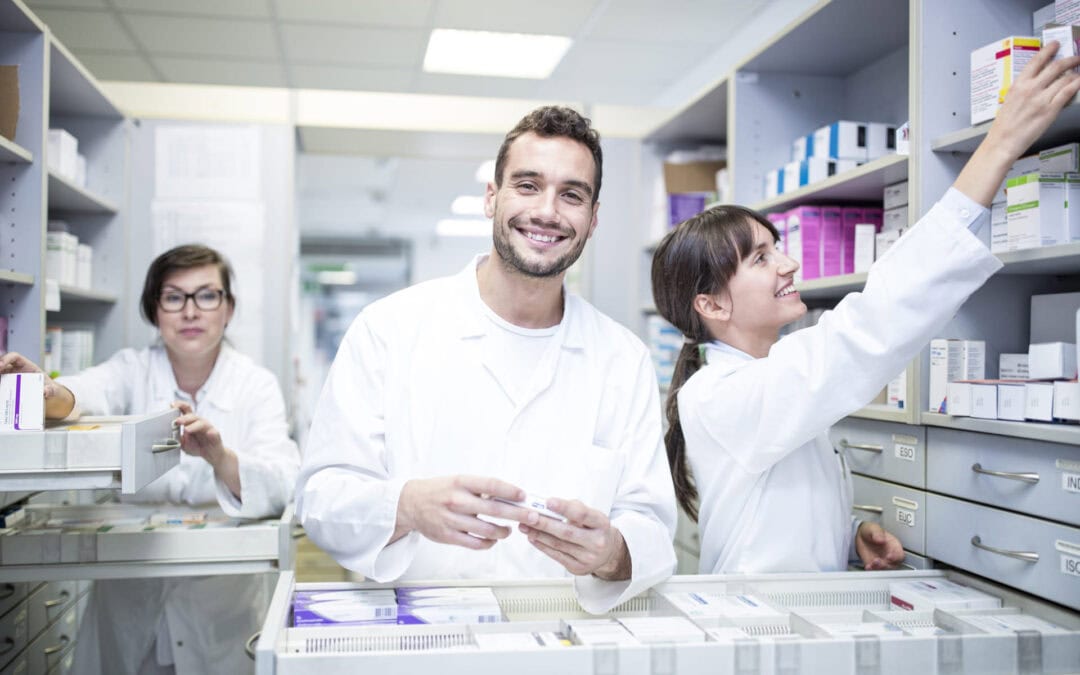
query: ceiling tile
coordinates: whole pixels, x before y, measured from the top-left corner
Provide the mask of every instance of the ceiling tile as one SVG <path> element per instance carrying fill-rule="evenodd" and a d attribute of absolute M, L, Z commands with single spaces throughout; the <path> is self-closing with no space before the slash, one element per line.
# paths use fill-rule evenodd
<path fill-rule="evenodd" d="M 539 81 L 531 79 L 486 77 L 429 73 L 420 73 L 416 80 L 416 89 L 418 93 L 448 95 L 475 96 L 505 98 L 536 98 Z"/>
<path fill-rule="evenodd" d="M 536 2 L 532 0 L 440 0 L 435 10 L 434 27 L 492 31 L 576 36 L 597 4 L 595 0 L 550 0 L 546 2 Z"/>
<path fill-rule="evenodd" d="M 745 2 L 708 3 L 684 2 L 670 3 L 650 3 L 633 6 L 609 6 L 590 32 L 588 38 L 643 42 L 707 42 L 716 47 L 716 40 L 732 33 L 754 13 L 761 10 L 759 6 Z M 658 31 L 656 27 L 670 25 L 677 14 L 678 20 L 678 30 Z"/>
<path fill-rule="evenodd" d="M 289 85 L 296 88 L 398 92 L 408 92 L 413 90 L 414 71 L 406 68 L 368 68 L 357 66 L 309 65 L 295 64 L 290 67 L 291 80 Z"/>
<path fill-rule="evenodd" d="M 664 43 L 645 45 L 631 41 L 585 40 L 576 43 L 568 52 L 553 74 L 553 78 L 570 80 L 585 76 L 598 80 L 612 76 L 640 81 L 673 80 L 713 51 L 711 46 L 688 43 Z"/>
<path fill-rule="evenodd" d="M 66 47 L 75 50 L 83 48 L 120 52 L 128 51 L 133 52 L 138 48 L 111 12 L 105 11 L 42 9 L 36 13 L 40 17 Z"/>
<path fill-rule="evenodd" d="M 594 73 L 588 77 L 565 79 L 559 79 L 544 83 L 537 91 L 536 98 L 545 100 L 560 98 L 564 100 L 613 105 L 642 106 L 651 105 L 670 83 L 669 81 L 644 81 L 623 76 L 609 77 L 598 76 Z"/>
<path fill-rule="evenodd" d="M 180 2 L 173 0 L 111 0 L 116 7 L 124 11 L 147 12 L 160 12 L 175 15 L 197 15 L 218 17 L 269 18 L 270 12 L 268 0 L 184 0 Z"/>
<path fill-rule="evenodd" d="M 108 9 L 109 7 L 107 0 L 29 0 L 25 3 L 36 14 L 40 8 L 95 9 Z"/>
<path fill-rule="evenodd" d="M 332 23 L 366 24 L 380 26 L 417 27 L 426 27 L 430 16 L 433 0 L 365 0 L 361 3 L 354 0 L 322 0 L 315 2 L 308 0 L 277 0 L 277 15 L 282 19 L 292 21 L 306 21 Z"/>
<path fill-rule="evenodd" d="M 276 44 L 271 23 L 264 21 L 246 21 L 230 19 L 191 18 L 144 14 L 129 14 L 128 21 L 137 38 L 151 54 L 229 56 L 258 60 L 275 60 L 277 56 Z"/>
<path fill-rule="evenodd" d="M 282 27 L 282 37 L 287 58 L 294 63 L 321 63 L 344 64 L 355 63 L 378 66 L 397 66 L 416 67 L 422 62 L 428 31 L 400 29 L 372 29 L 304 24 L 284 23 Z"/>
<path fill-rule="evenodd" d="M 75 54 L 98 80 L 129 81 L 159 81 L 151 66 L 140 56 L 132 54 L 98 53 L 90 51 L 82 50 Z"/>
<path fill-rule="evenodd" d="M 278 63 L 243 61 L 234 59 L 222 60 L 190 59 L 171 57 L 153 57 L 153 61 L 168 82 L 273 87 L 285 87 L 286 83 L 282 68 Z"/>

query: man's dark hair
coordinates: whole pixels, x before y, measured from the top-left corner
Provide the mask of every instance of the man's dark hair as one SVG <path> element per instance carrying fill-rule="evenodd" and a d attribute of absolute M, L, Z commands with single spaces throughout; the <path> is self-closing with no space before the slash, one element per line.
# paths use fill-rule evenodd
<path fill-rule="evenodd" d="M 506 135 L 497 155 L 494 180 L 497 187 L 501 187 L 504 169 L 510 147 L 517 138 L 526 133 L 531 132 L 543 137 L 565 137 L 583 144 L 591 152 L 594 162 L 594 182 L 592 200 L 594 204 L 599 198 L 602 175 L 602 153 L 599 133 L 591 127 L 591 121 L 576 111 L 567 107 L 557 106 L 544 106 L 529 113 Z"/>

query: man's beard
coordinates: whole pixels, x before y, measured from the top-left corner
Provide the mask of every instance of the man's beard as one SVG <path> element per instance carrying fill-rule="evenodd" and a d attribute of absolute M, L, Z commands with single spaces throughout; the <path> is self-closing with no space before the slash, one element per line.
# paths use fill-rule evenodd
<path fill-rule="evenodd" d="M 557 276 L 571 267 L 578 259 L 583 251 L 587 238 L 583 236 L 575 247 L 562 256 L 550 262 L 531 262 L 520 255 L 510 241 L 510 233 L 521 220 L 517 218 L 513 218 L 500 228 L 497 224 L 493 231 L 494 248 L 503 261 L 506 267 L 527 276 L 537 278 L 548 278 Z M 559 234 L 564 234 L 560 229 Z"/>

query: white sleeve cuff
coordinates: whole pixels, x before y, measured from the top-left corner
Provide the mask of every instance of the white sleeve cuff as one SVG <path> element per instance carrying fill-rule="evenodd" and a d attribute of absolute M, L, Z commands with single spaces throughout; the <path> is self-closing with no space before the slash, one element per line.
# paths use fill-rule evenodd
<path fill-rule="evenodd" d="M 954 220 L 966 227 L 972 232 L 977 234 L 989 218 L 989 211 L 983 206 L 973 200 L 965 194 L 954 187 L 950 187 L 937 205 L 947 210 Z"/>

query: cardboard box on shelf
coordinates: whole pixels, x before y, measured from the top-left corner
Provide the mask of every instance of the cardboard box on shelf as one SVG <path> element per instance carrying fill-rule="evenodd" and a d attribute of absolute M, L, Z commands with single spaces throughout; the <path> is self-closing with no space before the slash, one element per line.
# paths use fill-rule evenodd
<path fill-rule="evenodd" d="M 1039 50 L 1041 45 L 1040 37 L 1008 36 L 971 52 L 970 63 L 970 100 L 971 124 L 975 125 L 994 118 L 1013 82 L 1024 67 Z"/>
<path fill-rule="evenodd" d="M 664 162 L 663 167 L 664 182 L 666 193 L 692 193 L 717 192 L 716 175 L 719 170 L 726 167 L 726 161 L 696 161 L 694 162 L 680 163 Z"/>
<path fill-rule="evenodd" d="M 12 141 L 15 140 L 20 107 L 18 73 L 18 65 L 0 65 L 0 135 Z"/>

